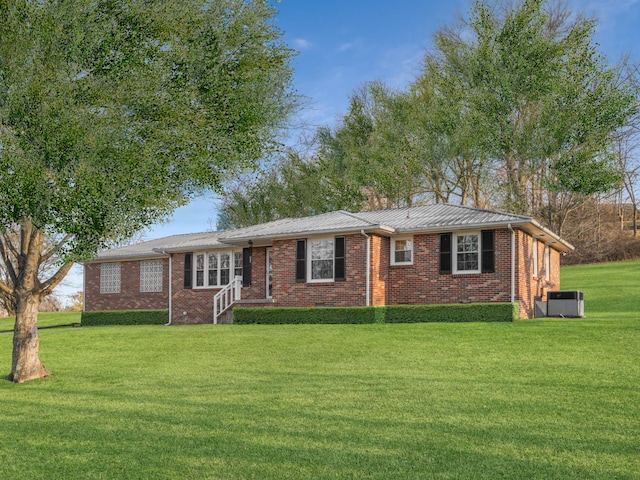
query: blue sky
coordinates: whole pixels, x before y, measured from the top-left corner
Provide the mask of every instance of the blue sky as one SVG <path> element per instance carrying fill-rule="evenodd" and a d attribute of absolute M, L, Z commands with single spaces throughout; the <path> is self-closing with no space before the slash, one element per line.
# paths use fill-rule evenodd
<path fill-rule="evenodd" d="M 456 21 L 459 15 L 468 16 L 473 0 L 448 0 L 442 1 L 420 0 L 282 0 L 275 5 L 279 12 L 274 22 L 284 32 L 284 39 L 289 46 L 299 52 L 293 63 L 296 90 L 306 97 L 306 105 L 294 121 L 311 127 L 334 124 L 339 116 L 345 113 L 350 93 L 366 81 L 381 80 L 393 87 L 403 88 L 419 73 L 424 52 L 431 47 L 431 37 L 438 28 Z M 633 59 L 640 59 L 640 0 L 570 0 L 569 4 L 574 12 L 582 12 L 598 19 L 597 38 L 602 52 L 614 63 L 623 54 L 630 54 Z M 153 226 L 145 235 L 146 240 L 174 234 L 195 232 L 215 228 L 215 200 L 211 198 L 200 198 L 177 210 L 167 223 Z M 65 282 L 64 293 L 75 292 L 82 289 L 81 269 L 76 266 Z"/>

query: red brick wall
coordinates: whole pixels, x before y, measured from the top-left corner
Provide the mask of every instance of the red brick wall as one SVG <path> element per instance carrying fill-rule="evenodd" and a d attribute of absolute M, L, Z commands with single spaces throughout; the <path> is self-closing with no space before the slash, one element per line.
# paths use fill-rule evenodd
<path fill-rule="evenodd" d="M 198 288 L 184 289 L 184 253 L 173 254 L 173 286 L 172 323 L 179 324 L 190 324 L 213 323 L 213 298 L 220 288 Z M 252 279 L 251 286 L 242 287 L 242 300 L 261 300 L 266 298 L 266 247 L 254 247 L 252 251 Z"/>
<path fill-rule="evenodd" d="M 438 234 L 422 235 L 414 235 L 414 261 L 412 265 L 402 266 L 389 266 L 389 283 L 387 287 L 387 304 L 441 304 L 487 302 L 510 302 L 510 238 L 508 230 L 496 230 L 494 239 L 495 253 L 495 273 L 461 274 L 439 274 L 440 237 Z"/>
<path fill-rule="evenodd" d="M 88 263 L 84 264 L 85 286 L 85 310 L 90 311 L 118 310 L 159 309 L 168 309 L 168 278 L 169 274 L 168 259 L 164 258 L 163 263 L 163 292 L 140 292 L 140 261 L 126 261 L 120 262 L 121 285 L 120 293 L 100 294 L 100 263 Z"/>
<path fill-rule="evenodd" d="M 376 235 L 371 235 L 371 305 L 376 306 L 386 305 L 387 299 L 387 285 L 389 280 L 390 248 L 390 239 L 387 237 L 383 237 Z"/>
<path fill-rule="evenodd" d="M 475 302 L 510 302 L 511 282 L 511 233 L 506 229 L 495 231 L 495 248 L 496 272 L 487 274 L 439 274 L 439 234 L 414 235 L 414 264 L 407 266 L 390 266 L 390 238 L 371 234 L 371 265 L 370 299 L 371 305 L 399 304 L 425 304 Z M 366 304 L 366 237 L 356 234 L 346 236 L 346 282 L 297 283 L 295 279 L 295 258 L 296 240 L 276 240 L 273 245 L 273 304 L 279 306 L 362 306 Z M 86 310 L 160 309 L 168 307 L 168 259 L 163 259 L 163 293 L 140 293 L 139 288 L 139 261 L 121 262 L 121 294 L 100 294 L 100 263 L 85 264 L 86 286 Z M 532 238 L 526 232 L 516 230 L 516 300 L 521 304 L 520 313 L 523 318 L 533 317 L 534 298 L 546 295 L 546 291 L 560 289 L 559 267 L 561 254 L 551 248 L 551 263 L 550 282 L 545 281 L 544 242 L 538 241 L 538 275 L 531 275 L 531 260 Z M 184 254 L 172 254 L 173 280 L 172 322 L 178 324 L 213 323 L 213 298 L 218 289 L 184 289 Z M 260 301 L 266 299 L 266 247 L 257 247 L 253 249 L 252 274 L 252 286 L 242 288 L 242 300 Z"/>
<path fill-rule="evenodd" d="M 296 240 L 286 240 L 274 241 L 273 247 L 274 261 L 273 284 L 273 292 L 274 304 L 278 306 L 364 306 L 366 302 L 366 238 L 359 234 L 346 236 L 346 281 L 315 283 L 311 282 L 297 283 L 295 274 Z"/>
<path fill-rule="evenodd" d="M 520 304 L 520 314 L 522 318 L 532 318 L 534 314 L 535 297 L 546 301 L 547 291 L 560 289 L 560 252 L 550 247 L 550 264 L 549 281 L 546 280 L 546 268 L 544 255 L 545 243 L 540 238 L 537 242 L 537 249 L 538 267 L 537 272 L 533 272 L 533 237 L 522 231 L 516 231 L 516 258 L 518 259 L 516 269 L 516 294 Z"/>

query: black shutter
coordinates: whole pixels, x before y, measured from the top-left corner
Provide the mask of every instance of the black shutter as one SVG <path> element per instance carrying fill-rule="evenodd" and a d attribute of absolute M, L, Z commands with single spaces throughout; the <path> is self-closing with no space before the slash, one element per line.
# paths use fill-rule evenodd
<path fill-rule="evenodd" d="M 243 261 L 242 274 L 243 278 L 242 281 L 242 285 L 245 287 L 251 286 L 252 280 L 252 246 L 247 248 L 243 248 Z"/>
<path fill-rule="evenodd" d="M 494 238 L 494 230 L 483 230 L 481 233 L 481 269 L 482 273 L 493 273 L 495 270 Z"/>
<path fill-rule="evenodd" d="M 334 264 L 335 271 L 334 272 L 334 277 L 335 281 L 346 281 L 345 262 L 346 240 L 344 236 L 339 237 L 335 237 Z"/>
<path fill-rule="evenodd" d="M 296 241 L 296 282 L 306 282 L 306 240 L 302 239 Z"/>
<path fill-rule="evenodd" d="M 192 261 L 193 253 L 185 253 L 184 260 L 184 289 L 192 289 Z"/>
<path fill-rule="evenodd" d="M 440 274 L 450 274 L 452 271 L 452 233 L 445 233 L 440 235 Z"/>

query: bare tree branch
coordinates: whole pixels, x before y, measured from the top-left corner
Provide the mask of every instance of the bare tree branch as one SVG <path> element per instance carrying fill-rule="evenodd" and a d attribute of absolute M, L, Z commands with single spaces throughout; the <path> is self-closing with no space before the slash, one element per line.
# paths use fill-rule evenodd
<path fill-rule="evenodd" d="M 48 251 L 43 253 L 40 258 L 40 262 L 41 264 L 46 262 L 50 259 L 55 255 L 61 251 L 62 247 L 68 243 L 72 239 L 74 235 L 72 234 L 67 234 L 63 239 L 58 242 Z"/>
<path fill-rule="evenodd" d="M 74 263 L 70 262 L 65 264 L 56 271 L 50 278 L 45 281 L 41 283 L 41 287 L 44 294 L 44 296 L 49 295 L 53 290 L 64 278 L 72 267 Z"/>

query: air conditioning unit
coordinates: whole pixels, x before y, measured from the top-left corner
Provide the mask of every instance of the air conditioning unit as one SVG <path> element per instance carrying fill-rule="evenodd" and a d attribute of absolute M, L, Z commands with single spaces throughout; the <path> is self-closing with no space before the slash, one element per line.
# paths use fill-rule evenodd
<path fill-rule="evenodd" d="M 576 317 L 580 318 L 584 317 L 584 297 L 582 291 L 566 290 L 568 291 L 550 291 L 547 295 L 547 317 Z"/>

